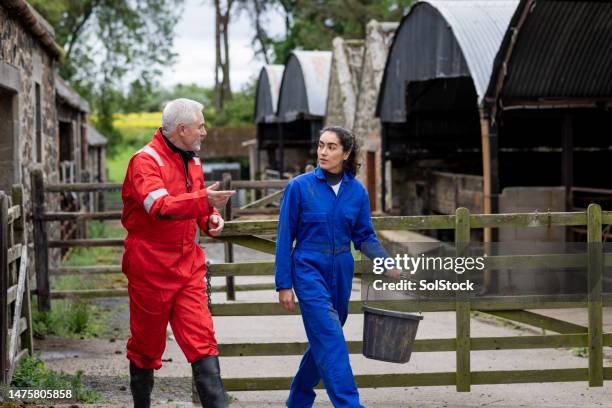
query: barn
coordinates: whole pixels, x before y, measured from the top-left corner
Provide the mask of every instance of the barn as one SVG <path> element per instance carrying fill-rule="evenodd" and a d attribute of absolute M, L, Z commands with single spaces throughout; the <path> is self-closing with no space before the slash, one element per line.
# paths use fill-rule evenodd
<path fill-rule="evenodd" d="M 278 129 L 276 168 L 294 174 L 302 172 L 307 164 L 315 164 L 315 148 L 319 133 L 322 128 L 324 121 L 330 76 L 331 59 L 332 53 L 328 51 L 293 51 L 286 60 L 279 94 L 277 111 Z"/>
<path fill-rule="evenodd" d="M 276 160 L 279 138 L 278 134 L 279 130 L 278 119 L 276 115 L 278 104 L 278 98 L 284 69 L 284 65 L 265 65 L 260 71 L 256 87 L 255 106 L 254 119 L 256 127 L 256 134 L 257 154 L 256 159 L 258 163 L 255 165 L 256 173 L 260 173 L 263 169 L 269 167 L 275 169 L 279 169 Z"/>
<path fill-rule="evenodd" d="M 384 210 L 401 214 L 450 214 L 459 206 L 467 207 L 473 212 L 485 212 L 483 192 L 483 155 L 481 145 L 480 105 L 488 85 L 494 60 L 518 1 L 510 0 L 490 1 L 462 0 L 456 1 L 430 0 L 417 2 L 402 20 L 395 34 L 387 59 L 377 103 L 376 113 L 382 123 L 382 141 L 383 163 L 380 168 L 384 179 L 390 177 L 391 185 L 382 184 L 383 191 L 390 187 L 393 200 Z"/>

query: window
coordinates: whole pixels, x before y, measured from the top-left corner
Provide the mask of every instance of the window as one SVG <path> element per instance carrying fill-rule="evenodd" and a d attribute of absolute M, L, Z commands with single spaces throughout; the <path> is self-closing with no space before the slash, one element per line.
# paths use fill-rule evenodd
<path fill-rule="evenodd" d="M 42 118 L 41 95 L 40 83 L 35 83 L 35 102 L 36 106 L 35 117 L 35 140 L 36 152 L 35 161 L 41 164 L 42 160 Z"/>

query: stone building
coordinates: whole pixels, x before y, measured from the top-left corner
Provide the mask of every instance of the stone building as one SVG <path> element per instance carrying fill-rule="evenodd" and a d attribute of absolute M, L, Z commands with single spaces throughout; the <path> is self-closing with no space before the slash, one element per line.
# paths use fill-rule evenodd
<path fill-rule="evenodd" d="M 54 65 L 61 52 L 60 47 L 54 42 L 54 29 L 24 0 L 5 0 L 0 6 L 0 24 L 2 35 L 0 43 L 0 121 L 4 124 L 0 128 L 0 189 L 9 190 L 14 183 L 22 183 L 26 189 L 25 196 L 29 198 L 30 173 L 33 168 L 40 167 L 44 170 L 47 180 L 55 182 L 59 180 L 59 166 L 56 99 Z M 26 209 L 29 209 L 29 203 L 26 199 Z"/>
<path fill-rule="evenodd" d="M 366 35 L 364 43 L 363 64 L 358 81 L 358 88 L 353 129 L 362 146 L 361 166 L 359 170 L 358 177 L 364 184 L 369 192 L 371 211 L 378 212 L 382 211 L 382 156 L 381 123 L 375 114 L 376 104 L 388 53 L 398 23 L 390 22 L 380 22 L 372 20 L 366 25 Z M 391 191 L 389 180 L 385 180 L 387 187 L 386 201 L 390 201 Z"/>
<path fill-rule="evenodd" d="M 346 40 L 340 37 L 336 37 L 333 41 L 333 45 L 330 80 L 327 98 L 326 111 L 324 126 L 338 125 L 351 129 L 353 128 L 359 84 L 358 83 L 362 67 L 364 44 L 363 40 Z"/>

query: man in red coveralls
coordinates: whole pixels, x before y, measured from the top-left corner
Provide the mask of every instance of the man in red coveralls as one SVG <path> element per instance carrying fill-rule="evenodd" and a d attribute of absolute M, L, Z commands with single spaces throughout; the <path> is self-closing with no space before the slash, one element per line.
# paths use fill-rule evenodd
<path fill-rule="evenodd" d="M 210 408 L 227 407 L 219 366 L 217 345 L 205 290 L 205 254 L 196 241 L 197 226 L 210 236 L 217 236 L 223 228 L 224 222 L 216 208 L 225 205 L 234 191 L 217 191 L 218 183 L 208 188 L 204 187 L 203 171 L 198 154 L 206 134 L 201 103 L 186 99 L 177 99 L 168 103 L 162 112 L 162 126 L 147 145 L 135 154 L 130 161 L 122 191 L 123 208 L 122 223 L 127 230 L 122 268 L 127 277 L 130 303 L 130 337 L 127 344 L 127 356 L 130 361 L 130 385 L 135 407 L 149 407 L 153 382 L 153 370 L 161 367 L 161 360 L 166 344 L 166 329 L 169 321 L 177 342 L 191 365 L 196 386 L 203 407 Z"/>

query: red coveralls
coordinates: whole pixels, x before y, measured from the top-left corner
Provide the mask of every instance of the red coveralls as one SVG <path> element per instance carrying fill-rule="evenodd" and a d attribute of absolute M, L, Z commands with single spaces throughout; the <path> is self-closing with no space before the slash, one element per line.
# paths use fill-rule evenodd
<path fill-rule="evenodd" d="M 169 321 L 177 342 L 190 364 L 204 357 L 218 354 L 212 319 L 208 308 L 205 287 L 205 253 L 195 241 L 197 226 L 206 232 L 209 215 L 220 213 L 214 208 L 209 207 L 200 160 L 196 157 L 188 162 L 188 181 L 180 153 L 171 150 L 158 130 L 150 143 L 134 155 L 129 164 L 122 191 L 123 208 L 122 223 L 128 232 L 122 264 L 122 269 L 128 279 L 128 290 L 130 302 L 130 326 L 131 334 L 127 344 L 127 357 L 139 367 L 146 369 L 159 369 L 166 342 L 166 329 Z"/>

